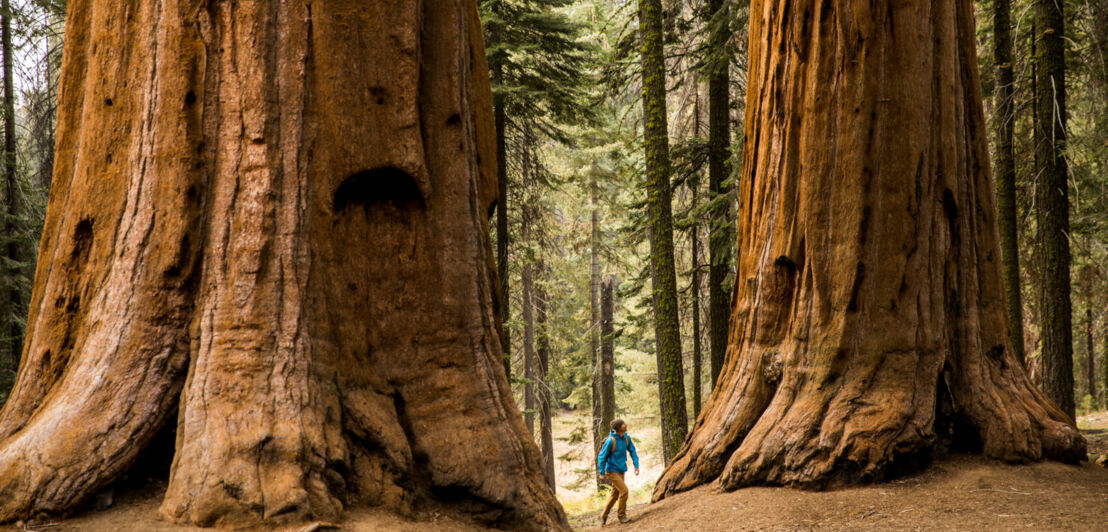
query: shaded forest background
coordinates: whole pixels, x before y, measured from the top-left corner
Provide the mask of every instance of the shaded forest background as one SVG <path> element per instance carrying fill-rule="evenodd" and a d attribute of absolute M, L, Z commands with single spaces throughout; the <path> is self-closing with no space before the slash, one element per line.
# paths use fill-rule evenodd
<path fill-rule="evenodd" d="M 492 216 L 505 297 L 500 304 L 508 342 L 505 363 L 528 425 L 553 468 L 551 410 L 579 411 L 594 423 L 574 429 L 574 438 L 599 442 L 605 420 L 631 413 L 674 411 L 661 437 L 664 455 L 672 455 L 667 438 L 681 438 L 707 398 L 721 363 L 734 267 L 735 179 L 740 173 L 745 96 L 748 2 L 724 0 L 641 2 L 660 7 L 663 77 L 645 75 L 639 2 L 613 0 L 483 0 L 481 4 L 502 153 L 502 201 Z M 1065 99 L 1050 104 L 1065 119 L 1071 287 L 1068 294 L 1045 289 L 1044 278 L 1063 265 L 1040 245 L 1039 219 L 1052 206 L 1036 200 L 1044 165 L 1038 150 L 1036 103 L 1059 90 L 1046 87 L 1041 25 L 1033 1 L 977 2 L 979 64 L 995 162 L 1003 142 L 1000 132 L 1010 123 L 1012 137 L 1010 166 L 994 164 L 994 177 L 1011 176 L 1014 220 L 1009 220 L 1019 261 L 1018 307 L 1027 367 L 1038 384 L 1051 369 L 1042 356 L 1044 311 L 1064 295 L 1072 302 L 1070 341 L 1061 360 L 1074 375 L 1068 390 L 1079 414 L 1108 405 L 1108 0 L 1065 1 Z M 5 399 L 18 367 L 32 279 L 51 178 L 59 69 L 64 39 L 65 1 L 2 0 L 3 106 L 0 259 L 0 403 Z M 657 264 L 661 253 L 651 240 L 667 223 L 673 228 L 672 278 Z M 643 108 L 644 81 L 664 86 L 664 106 Z M 648 147 L 666 145 L 669 168 L 658 175 L 648 163 Z M 657 308 L 654 302 L 659 281 L 675 285 L 676 307 Z M 667 337 L 658 330 L 676 324 L 680 344 L 661 347 Z M 666 362 L 679 362 L 680 381 L 663 377 Z M 606 324 L 603 309 L 610 285 L 612 320 Z M 662 110 L 662 139 L 643 124 L 656 124 Z M 1008 28 L 996 23 L 1002 6 L 1008 6 Z M 1011 41 L 1010 59 L 997 52 L 998 43 Z M 684 415 L 665 406 L 680 401 Z M 660 174 L 669 194 L 657 189 Z M 1010 91 L 1011 113 L 1002 105 Z M 658 388 L 643 392 L 640 381 Z M 605 356 L 615 365 L 605 372 Z"/>

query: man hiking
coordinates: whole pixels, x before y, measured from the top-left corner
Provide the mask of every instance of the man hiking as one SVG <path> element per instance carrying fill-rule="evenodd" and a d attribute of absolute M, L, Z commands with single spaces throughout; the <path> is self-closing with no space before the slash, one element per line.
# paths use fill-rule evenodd
<path fill-rule="evenodd" d="M 618 518 L 621 523 L 629 522 L 626 511 L 626 505 L 628 497 L 628 489 L 624 481 L 624 475 L 627 470 L 626 455 L 629 451 L 633 460 L 636 475 L 639 475 L 639 459 L 634 445 L 630 437 L 627 433 L 627 425 L 622 419 L 616 419 L 611 424 L 611 431 L 604 443 L 598 456 L 598 467 L 600 474 L 608 480 L 613 488 L 601 517 L 601 526 L 605 525 L 610 512 L 617 499 L 619 504 L 617 512 Z"/>

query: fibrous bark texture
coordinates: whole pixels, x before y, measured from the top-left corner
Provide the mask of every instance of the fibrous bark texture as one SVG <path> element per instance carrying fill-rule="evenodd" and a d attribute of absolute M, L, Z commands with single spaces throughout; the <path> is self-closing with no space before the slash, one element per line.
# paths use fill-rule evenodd
<path fill-rule="evenodd" d="M 641 40 L 641 61 L 643 69 L 643 100 L 645 163 L 648 180 L 647 187 L 652 292 L 661 419 L 663 456 L 666 463 L 675 455 L 688 431 L 676 290 L 672 208 L 665 84 L 665 63 L 663 45 L 664 15 L 660 0 L 639 0 L 639 17 Z"/>
<path fill-rule="evenodd" d="M 504 372 L 511 378 L 510 331 L 507 326 L 510 320 L 510 303 L 508 259 L 508 250 L 509 236 L 507 211 L 508 207 L 508 186 L 506 143 L 505 135 L 506 129 L 506 114 L 504 97 L 501 93 L 494 97 L 494 123 L 496 142 L 496 153 L 498 184 L 496 208 L 497 232 L 497 267 L 499 282 L 499 291 L 497 299 L 502 343 Z M 497 68 L 493 72 L 494 77 L 502 77 L 501 69 Z"/>
<path fill-rule="evenodd" d="M 1014 87 L 1012 40 L 1010 18 L 1010 0 L 993 0 L 994 58 L 996 81 L 995 99 L 996 105 L 995 123 L 996 143 L 995 167 L 998 220 L 1010 342 L 1017 360 L 1022 364 L 1025 357 L 1023 330 L 1023 318 L 1015 179 L 1015 166 L 1013 144 L 1015 118 L 1013 101 Z"/>
<path fill-rule="evenodd" d="M 1085 442 L 1066 415 L 1030 384 L 1008 341 L 997 230 L 976 61 L 972 4 L 969 0 L 900 3 L 855 0 L 843 2 L 753 2 L 747 122 L 739 229 L 739 262 L 727 364 L 692 434 L 656 485 L 655 500 L 712 481 L 725 490 L 759 483 L 817 488 L 879 479 L 925 464 L 935 451 L 950 446 L 977 448 L 988 456 L 1014 462 L 1052 458 L 1071 462 L 1084 458 Z"/>
<path fill-rule="evenodd" d="M 729 298 L 723 286 L 730 268 L 733 221 L 731 214 L 731 186 L 726 183 L 731 171 L 729 161 L 731 154 L 730 95 L 730 54 L 724 54 L 722 58 L 717 58 L 709 74 L 709 197 L 712 203 L 709 219 L 709 324 L 711 385 L 714 389 L 724 362 L 728 338 Z M 712 49 L 718 54 L 727 49 L 730 28 L 724 22 L 730 20 L 730 3 L 724 0 L 709 0 L 708 13 L 711 29 Z"/>
<path fill-rule="evenodd" d="M 176 422 L 176 448 L 161 515 L 172 521 L 206 525 L 337 518 L 347 505 L 380 505 L 403 514 L 425 504 L 447 503 L 489 524 L 534 529 L 568 529 L 564 514 L 544 480 L 539 457 L 513 402 L 503 368 L 493 300 L 496 282 L 486 217 L 497 190 L 490 89 L 474 1 L 437 2 L 113 1 L 76 0 L 69 4 L 59 123 L 57 164 L 33 295 L 28 341 L 13 396 L 0 414 L 0 521 L 69 510 L 124 472 L 163 424 Z"/>
<path fill-rule="evenodd" d="M 1071 264 L 1068 181 L 1068 170 L 1066 158 L 1067 130 L 1065 71 L 1064 3 L 1053 0 L 1036 0 L 1036 17 L 1040 39 L 1035 61 L 1039 78 L 1035 92 L 1035 128 L 1034 132 L 1036 151 L 1035 209 L 1040 265 L 1041 356 L 1043 367 L 1043 384 L 1045 392 L 1071 419 L 1075 417 L 1071 283 Z"/>
<path fill-rule="evenodd" d="M 601 413 L 601 427 L 610 427 L 614 419 L 616 410 L 614 380 L 614 334 L 613 303 L 614 299 L 613 288 L 613 278 L 610 274 L 603 278 L 601 289 L 601 320 L 600 325 L 601 337 L 600 360 L 600 388 L 599 395 L 602 404 Z"/>
<path fill-rule="evenodd" d="M 9 361 L 0 360 L 0 368 L 13 371 L 19 362 L 20 351 L 23 344 L 23 330 L 17 318 L 24 315 L 24 298 L 14 280 L 24 275 L 19 241 L 17 237 L 17 223 L 20 219 L 20 191 L 17 172 L 16 136 L 15 132 L 16 116 L 13 69 L 12 12 L 9 0 L 3 0 L 0 4 L 0 52 L 2 56 L 2 94 L 3 132 L 3 148 L 0 154 L 0 170 L 3 176 L 4 192 L 4 238 L 8 240 L 4 250 L 4 275 L 8 280 L 9 288 L 4 296 L 6 300 L 0 309 L 3 314 L 0 323 L 7 325 L 7 331 L 0 331 L 6 341 L 7 346 L 0 346 L 0 352 L 6 352 Z"/>
<path fill-rule="evenodd" d="M 590 248 L 590 321 L 589 327 L 591 371 L 592 413 L 592 438 L 594 450 L 593 456 L 598 455 L 607 434 L 603 419 L 602 374 L 600 356 L 600 331 L 599 286 L 601 282 L 599 257 L 600 251 L 600 237 L 597 177 L 590 174 L 591 227 Z M 601 488 L 604 479 L 597 470 L 597 490 Z"/>
<path fill-rule="evenodd" d="M 690 284 L 689 288 L 692 319 L 693 358 L 692 363 L 692 391 L 693 419 L 699 416 L 702 401 L 701 376 L 702 372 L 700 310 L 700 300 L 699 227 L 699 219 L 692 223 L 690 228 L 691 254 L 692 263 Z M 691 187 L 692 205 L 697 206 L 697 179 L 693 177 Z"/>
<path fill-rule="evenodd" d="M 538 386 L 539 440 L 545 477 L 551 489 L 556 491 L 556 479 L 552 427 L 552 410 L 550 388 L 547 382 L 547 375 L 549 374 L 551 347 L 547 316 L 548 302 L 544 284 L 540 282 L 536 286 L 535 308 L 537 324 L 537 348 L 538 362 L 536 379 Z M 541 275 L 545 274 L 545 268 L 541 262 L 538 269 Z"/>

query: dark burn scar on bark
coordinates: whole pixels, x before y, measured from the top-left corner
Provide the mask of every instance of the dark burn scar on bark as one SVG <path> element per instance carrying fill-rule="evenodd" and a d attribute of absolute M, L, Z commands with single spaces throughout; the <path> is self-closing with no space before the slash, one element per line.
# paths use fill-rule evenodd
<path fill-rule="evenodd" d="M 333 201 L 332 210 L 336 214 L 353 205 L 359 205 L 367 209 L 379 204 L 389 204 L 395 207 L 406 208 L 423 208 L 424 198 L 413 176 L 394 167 L 382 167 L 356 173 L 346 178 L 335 190 Z"/>
<path fill-rule="evenodd" d="M 854 312 L 858 310 L 858 304 L 860 288 L 865 278 L 865 267 L 863 262 L 858 262 L 851 292 L 851 297 L 846 310 L 849 312 Z"/>
<path fill-rule="evenodd" d="M 948 187 L 943 192 L 943 196 L 942 200 L 943 204 L 943 209 L 950 224 L 952 227 L 956 223 L 959 213 L 958 207 L 952 192 Z"/>
<path fill-rule="evenodd" d="M 1006 367 L 1005 351 L 1006 351 L 1004 346 L 998 344 L 989 349 L 987 352 L 988 357 L 1002 368 Z"/>
<path fill-rule="evenodd" d="M 374 100 L 377 105 L 384 105 L 386 102 L 387 90 L 383 87 L 371 87 L 369 91 L 370 98 Z"/>
<path fill-rule="evenodd" d="M 775 261 L 775 266 L 781 267 L 785 269 L 790 273 L 794 272 L 798 269 L 798 265 L 792 259 L 785 255 L 780 255 Z"/>
<path fill-rule="evenodd" d="M 75 227 L 73 240 L 74 246 L 71 255 L 71 262 L 76 265 L 83 264 L 87 258 L 93 239 L 93 220 L 90 218 L 82 218 Z"/>

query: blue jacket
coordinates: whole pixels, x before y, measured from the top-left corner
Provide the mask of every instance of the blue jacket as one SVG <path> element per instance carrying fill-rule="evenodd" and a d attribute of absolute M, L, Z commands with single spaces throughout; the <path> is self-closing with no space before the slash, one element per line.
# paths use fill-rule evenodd
<path fill-rule="evenodd" d="M 629 435 L 619 436 L 613 429 L 605 441 L 598 456 L 598 468 L 602 476 L 609 471 L 619 473 L 625 473 L 627 470 L 626 457 L 627 451 L 631 454 L 635 468 L 639 468 L 639 459 L 634 444 Z"/>

